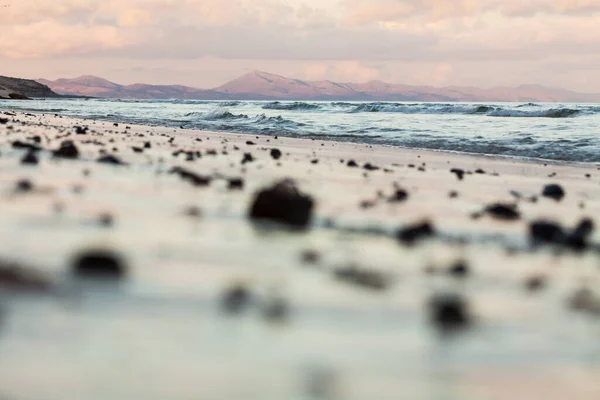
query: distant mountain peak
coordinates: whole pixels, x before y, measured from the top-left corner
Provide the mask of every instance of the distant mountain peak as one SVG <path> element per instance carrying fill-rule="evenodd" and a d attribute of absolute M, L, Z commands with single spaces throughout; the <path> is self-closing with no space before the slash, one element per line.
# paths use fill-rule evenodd
<path fill-rule="evenodd" d="M 600 94 L 583 94 L 561 89 L 553 89 L 534 84 L 484 89 L 472 87 L 454 86 L 438 88 L 430 86 L 415 86 L 389 83 L 379 80 L 372 80 L 366 83 L 340 83 L 329 80 L 315 81 L 308 81 L 290 78 L 260 70 L 254 69 L 226 83 L 211 90 L 203 90 L 177 85 L 157 85 L 137 84 L 125 86 L 117 84 L 96 76 L 84 75 L 74 79 L 61 79 L 54 81 L 38 80 L 59 93 L 98 97 L 123 98 L 167 99 L 174 98 L 191 99 L 268 100 L 324 100 L 347 101 L 355 100 L 374 101 L 414 101 L 451 102 L 455 101 L 474 102 L 522 102 L 591 102 L 600 101 Z"/>

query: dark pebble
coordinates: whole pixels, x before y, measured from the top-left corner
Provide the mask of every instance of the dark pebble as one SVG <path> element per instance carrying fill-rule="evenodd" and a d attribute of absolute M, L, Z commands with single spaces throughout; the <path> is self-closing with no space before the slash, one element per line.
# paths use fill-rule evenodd
<path fill-rule="evenodd" d="M 485 212 L 489 215 L 496 219 L 503 220 L 512 221 L 517 220 L 521 218 L 521 213 L 517 210 L 517 206 L 513 204 L 507 204 L 497 203 L 495 204 L 489 205 L 485 208 Z"/>
<path fill-rule="evenodd" d="M 388 202 L 393 202 L 391 203 L 399 202 L 403 202 L 407 200 L 409 196 L 408 192 L 406 190 L 402 189 L 397 189 L 395 193 L 388 199 Z"/>
<path fill-rule="evenodd" d="M 371 164 L 372 163 L 366 163 L 363 167 L 363 169 L 370 171 L 372 171 L 379 170 L 380 168 L 376 166 Z"/>
<path fill-rule="evenodd" d="M 241 178 L 232 178 L 228 180 L 228 189 L 231 190 L 243 190 L 244 186 L 244 180 Z"/>
<path fill-rule="evenodd" d="M 169 172 L 170 174 L 174 174 L 178 175 L 181 179 L 190 183 L 195 186 L 208 186 L 212 182 L 212 178 L 208 176 L 204 176 L 185 169 L 180 167 L 173 167 Z"/>
<path fill-rule="evenodd" d="M 293 182 L 289 180 L 284 180 L 268 188 L 262 190 L 256 195 L 249 212 L 250 218 L 260 220 L 268 220 L 285 224 L 295 227 L 302 228 L 307 227 L 311 220 L 314 203 L 312 197 L 300 193 Z"/>
<path fill-rule="evenodd" d="M 31 151 L 41 151 L 42 149 L 41 147 L 36 145 L 20 141 L 16 140 L 18 141 L 13 141 L 11 144 L 13 148 L 18 149 L 25 149 Z"/>
<path fill-rule="evenodd" d="M 72 271 L 74 275 L 80 278 L 91 278 L 114 279 L 119 279 L 124 278 L 127 274 L 127 269 L 120 257 L 111 251 L 103 250 L 86 251 L 78 255 L 73 262 L 72 267 Z"/>
<path fill-rule="evenodd" d="M 397 232 L 397 236 L 398 240 L 404 244 L 408 245 L 412 245 L 419 241 L 435 236 L 435 230 L 433 226 L 430 222 L 426 221 L 421 223 L 409 226 L 402 228 Z"/>
<path fill-rule="evenodd" d="M 275 149 L 271 149 L 270 154 L 273 159 L 278 160 L 281 158 L 282 154 L 282 153 L 279 149 L 273 148 Z"/>
<path fill-rule="evenodd" d="M 249 290 L 245 286 L 238 284 L 228 289 L 224 294 L 222 300 L 222 306 L 223 310 L 229 313 L 238 313 L 242 311 L 246 307 L 249 305 L 251 299 L 251 295 Z"/>
<path fill-rule="evenodd" d="M 16 182 L 16 191 L 19 192 L 28 192 L 32 190 L 33 190 L 34 185 L 33 184 L 30 180 L 26 179 L 23 179 Z"/>
<path fill-rule="evenodd" d="M 358 167 L 358 164 L 353 160 L 349 160 L 346 165 L 353 168 Z"/>
<path fill-rule="evenodd" d="M 115 165 L 124 165 L 126 164 L 117 157 L 113 155 L 106 155 L 97 159 L 98 164 L 99 163 Z"/>
<path fill-rule="evenodd" d="M 31 151 L 29 151 L 21 160 L 21 164 L 32 165 L 37 165 L 39 161 L 37 156 L 35 152 Z"/>
<path fill-rule="evenodd" d="M 530 237 L 534 244 L 559 244 L 564 243 L 566 235 L 562 226 L 556 222 L 541 220 L 530 223 L 529 230 Z"/>
<path fill-rule="evenodd" d="M 334 276 L 339 280 L 359 286 L 359 287 L 371 290 L 378 291 L 384 290 L 388 288 L 390 284 L 390 280 L 387 275 L 379 271 L 363 269 L 353 266 L 341 268 L 334 271 Z"/>
<path fill-rule="evenodd" d="M 450 172 L 455 174 L 459 180 L 463 180 L 465 172 L 464 170 L 456 168 L 454 168 L 450 170 Z"/>
<path fill-rule="evenodd" d="M 245 153 L 243 158 L 241 162 L 241 164 L 244 164 L 255 161 L 254 160 L 254 158 L 251 153 Z"/>
<path fill-rule="evenodd" d="M 433 296 L 429 303 L 429 309 L 431 321 L 439 330 L 446 332 L 467 327 L 472 322 L 472 318 L 470 314 L 468 305 L 465 299 L 458 295 L 454 294 L 438 294 Z"/>
<path fill-rule="evenodd" d="M 448 271 L 450 275 L 451 275 L 458 278 L 463 278 L 467 277 L 470 273 L 470 269 L 467 264 L 463 261 L 459 261 L 450 267 Z"/>
<path fill-rule="evenodd" d="M 565 196 L 565 192 L 564 190 L 560 185 L 556 184 L 549 184 L 544 187 L 542 194 L 542 196 L 550 198 L 559 201 Z"/>
<path fill-rule="evenodd" d="M 80 135 L 87 134 L 88 130 L 88 128 L 86 127 L 75 126 L 74 128 L 76 133 Z"/>
<path fill-rule="evenodd" d="M 63 141 L 58 149 L 53 151 L 53 156 L 59 158 L 75 159 L 79 157 L 79 152 L 77 148 L 74 143 L 70 140 L 65 140 L 67 141 Z"/>

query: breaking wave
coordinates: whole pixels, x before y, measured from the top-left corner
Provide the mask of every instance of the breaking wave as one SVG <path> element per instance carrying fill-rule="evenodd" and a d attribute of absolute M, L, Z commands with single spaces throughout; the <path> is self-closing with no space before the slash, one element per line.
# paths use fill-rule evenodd
<path fill-rule="evenodd" d="M 266 110 L 285 110 L 289 111 L 298 110 L 316 110 L 321 108 L 320 104 L 300 102 L 287 103 L 283 102 L 276 101 L 265 104 L 262 108 Z"/>
<path fill-rule="evenodd" d="M 219 107 L 205 113 L 194 112 L 185 114 L 186 117 L 197 117 L 203 120 L 209 121 L 224 120 L 248 119 L 248 115 L 242 114 L 238 115 L 231 113 L 227 108 Z"/>
<path fill-rule="evenodd" d="M 527 110 L 503 108 L 498 106 L 478 105 L 448 104 L 434 104 L 422 103 L 416 104 L 394 103 L 365 103 L 361 104 L 337 103 L 331 103 L 332 106 L 338 107 L 353 106 L 348 112 L 351 113 L 377 113 L 375 112 L 388 113 L 421 114 L 450 114 L 481 115 L 493 117 L 517 117 L 522 118 L 526 117 L 549 118 L 567 118 L 576 116 L 585 112 L 583 110 L 570 108 L 557 108 L 537 110 Z M 517 107 L 519 108 L 528 107 L 538 107 L 537 105 L 531 103 Z M 587 113 L 592 113 L 598 111 L 588 108 Z"/>

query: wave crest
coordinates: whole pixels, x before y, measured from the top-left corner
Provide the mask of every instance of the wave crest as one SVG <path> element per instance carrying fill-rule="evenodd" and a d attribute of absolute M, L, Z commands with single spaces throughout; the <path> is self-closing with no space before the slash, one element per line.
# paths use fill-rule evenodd
<path fill-rule="evenodd" d="M 302 102 L 285 103 L 277 101 L 265 104 L 262 108 L 266 110 L 285 110 L 289 111 L 300 110 L 314 110 L 322 108 L 319 104 Z"/>

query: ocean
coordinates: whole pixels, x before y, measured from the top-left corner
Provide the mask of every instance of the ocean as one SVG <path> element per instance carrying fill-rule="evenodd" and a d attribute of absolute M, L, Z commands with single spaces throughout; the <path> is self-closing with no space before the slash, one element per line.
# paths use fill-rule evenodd
<path fill-rule="evenodd" d="M 468 153 L 587 163 L 600 163 L 600 105 L 587 104 L 533 103 L 426 103 L 402 102 L 305 102 L 157 100 L 67 99 L 47 99 L 24 102 L 18 101 L 3 101 L 3 108 L 21 111 L 50 113 L 76 117 L 127 123 L 180 127 L 191 129 L 310 138 L 392 146 L 462 152 Z"/>

